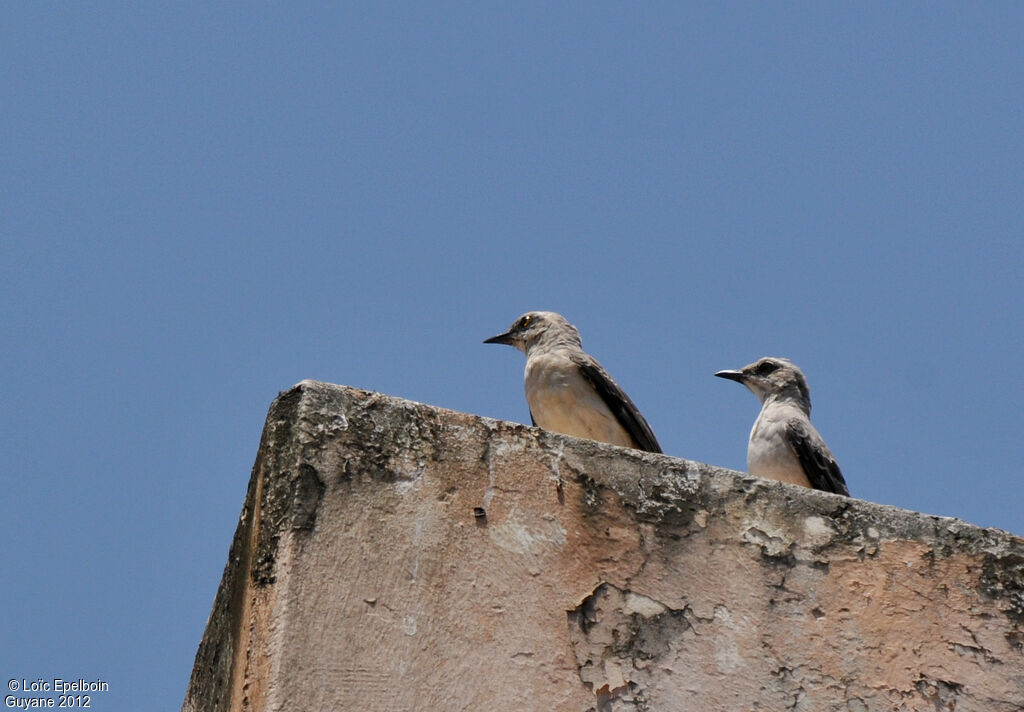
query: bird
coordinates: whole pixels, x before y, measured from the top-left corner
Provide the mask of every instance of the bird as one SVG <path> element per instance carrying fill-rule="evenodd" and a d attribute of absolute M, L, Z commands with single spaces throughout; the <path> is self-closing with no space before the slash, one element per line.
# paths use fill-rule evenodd
<path fill-rule="evenodd" d="M 526 355 L 524 382 L 526 397 L 533 425 L 555 432 L 661 454 L 661 448 L 652 430 L 633 402 L 596 359 L 584 352 L 579 331 L 560 314 L 548 311 L 530 311 L 519 317 L 506 332 L 486 339 L 484 343 L 506 344 L 515 347 Z"/>
<path fill-rule="evenodd" d="M 807 381 L 799 367 L 785 358 L 765 357 L 738 370 L 722 370 L 713 375 L 742 383 L 759 398 L 762 408 L 751 430 L 747 454 L 747 468 L 750 475 L 793 483 L 828 492 L 849 496 L 847 485 L 835 458 L 810 420 L 811 403 Z"/>

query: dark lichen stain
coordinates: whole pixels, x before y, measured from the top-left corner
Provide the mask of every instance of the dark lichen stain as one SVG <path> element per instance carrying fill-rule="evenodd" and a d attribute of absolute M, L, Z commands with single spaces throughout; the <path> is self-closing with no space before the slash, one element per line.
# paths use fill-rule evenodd
<path fill-rule="evenodd" d="M 300 531 L 311 531 L 315 525 L 318 507 L 325 490 L 325 485 L 316 469 L 308 463 L 302 463 L 292 485 L 294 493 L 292 523 L 293 530 Z"/>
<path fill-rule="evenodd" d="M 269 539 L 266 546 L 261 546 L 258 557 L 253 565 L 252 578 L 254 585 L 261 587 L 275 583 L 276 579 L 273 573 L 275 564 L 276 554 L 278 548 L 279 536 L 275 535 Z"/>
<path fill-rule="evenodd" d="M 1024 625 L 1024 556 L 1018 554 L 996 555 L 988 554 L 983 558 L 982 571 L 978 588 L 980 593 L 990 598 L 1005 601 L 1004 613 L 1017 626 Z"/>
<path fill-rule="evenodd" d="M 1010 647 L 1018 651 L 1024 651 L 1024 631 L 1017 630 L 1009 632 L 1005 636 Z"/>
<path fill-rule="evenodd" d="M 787 570 L 800 566 L 804 566 L 827 575 L 830 569 L 830 564 L 826 561 L 821 561 L 801 559 L 797 559 L 794 553 L 795 544 L 791 544 L 786 550 L 776 553 L 769 552 L 766 547 L 762 546 L 760 554 L 762 562 L 773 567 L 780 567 Z"/>
<path fill-rule="evenodd" d="M 689 529 L 697 513 L 705 508 L 701 505 L 702 497 L 694 499 L 683 494 L 677 484 L 666 476 L 651 483 L 638 482 L 639 498 L 634 508 L 639 520 L 656 524 L 661 528 L 685 531 Z"/>
<path fill-rule="evenodd" d="M 602 487 L 593 479 L 585 475 L 581 475 L 578 479 L 581 489 L 582 503 L 585 511 L 593 512 L 599 509 L 602 502 Z"/>

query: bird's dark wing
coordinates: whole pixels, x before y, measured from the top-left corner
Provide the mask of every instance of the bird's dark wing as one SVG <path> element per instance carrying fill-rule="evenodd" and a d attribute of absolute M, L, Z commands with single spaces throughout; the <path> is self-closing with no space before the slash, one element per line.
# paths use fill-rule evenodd
<path fill-rule="evenodd" d="M 636 443 L 639 449 L 660 454 L 662 450 L 651 428 L 628 396 L 595 359 L 584 354 L 570 357 L 586 380 L 591 384 L 620 424 Z"/>
<path fill-rule="evenodd" d="M 531 425 L 537 428 L 537 424 L 531 409 L 530 413 L 531 417 Z"/>
<path fill-rule="evenodd" d="M 849 492 L 843 476 L 834 457 L 816 430 L 806 421 L 794 418 L 787 423 L 786 436 L 798 459 L 812 487 L 820 490 L 849 496 Z"/>

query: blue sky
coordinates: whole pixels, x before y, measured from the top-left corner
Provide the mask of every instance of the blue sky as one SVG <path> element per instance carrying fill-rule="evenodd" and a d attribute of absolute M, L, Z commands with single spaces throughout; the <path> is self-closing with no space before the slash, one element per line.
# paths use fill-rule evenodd
<path fill-rule="evenodd" d="M 236 525 L 267 407 L 278 392 L 307 377 L 346 384 L 492 417 L 528 422 L 517 351 L 481 343 L 528 309 L 560 310 L 644 412 L 667 453 L 743 470 L 747 434 L 759 408 L 754 395 L 711 374 L 768 355 L 788 356 L 808 374 L 817 423 L 858 497 L 1024 533 L 1022 470 L 1024 210 L 1024 5 L 988 3 L 571 3 L 164 4 L 30 2 L 0 9 L 0 267 L 3 519 L 0 672 L 9 677 L 103 678 L 112 689 L 93 703 L 100 711 L 178 708 Z"/>

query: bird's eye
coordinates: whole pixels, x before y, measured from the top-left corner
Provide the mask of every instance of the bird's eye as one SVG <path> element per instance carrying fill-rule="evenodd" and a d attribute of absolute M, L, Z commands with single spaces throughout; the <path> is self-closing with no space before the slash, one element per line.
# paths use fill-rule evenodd
<path fill-rule="evenodd" d="M 776 363 L 771 361 L 761 361 L 754 370 L 757 375 L 764 376 L 769 374 L 776 370 L 780 366 Z"/>
<path fill-rule="evenodd" d="M 518 327 L 522 329 L 527 327 L 532 321 L 532 316 L 529 315 L 522 317 L 519 323 Z"/>

